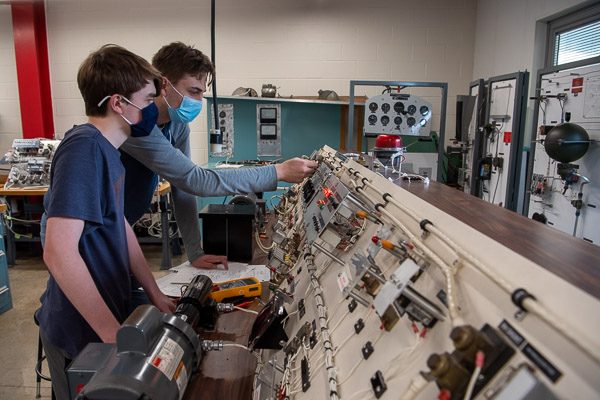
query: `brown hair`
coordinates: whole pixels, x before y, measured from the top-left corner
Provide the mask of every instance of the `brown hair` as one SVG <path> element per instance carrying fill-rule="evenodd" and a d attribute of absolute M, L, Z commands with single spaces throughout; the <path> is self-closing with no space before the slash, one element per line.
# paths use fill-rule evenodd
<path fill-rule="evenodd" d="M 213 64 L 209 58 L 199 50 L 178 41 L 162 47 L 154 56 L 152 60 L 153 66 L 157 69 L 174 84 L 187 74 L 200 78 L 206 74 L 209 86 L 212 82 L 212 78 L 215 74 L 215 69 Z"/>
<path fill-rule="evenodd" d="M 156 89 L 156 96 L 160 93 L 162 82 L 160 73 L 143 58 L 118 45 L 107 44 L 89 55 L 80 66 L 77 77 L 78 86 L 85 103 L 86 115 L 91 116 L 106 116 L 107 102 L 98 107 L 98 103 L 107 95 L 119 94 L 128 97 L 143 88 L 149 81 L 153 82 Z"/>

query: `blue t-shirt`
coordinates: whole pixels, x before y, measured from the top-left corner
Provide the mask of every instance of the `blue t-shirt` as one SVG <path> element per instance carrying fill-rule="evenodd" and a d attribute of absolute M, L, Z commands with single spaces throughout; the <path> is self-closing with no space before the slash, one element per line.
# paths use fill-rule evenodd
<path fill-rule="evenodd" d="M 125 171 L 120 161 L 120 153 L 92 124 L 86 124 L 75 127 L 67 132 L 53 159 L 46 211 L 49 218 L 56 217 L 66 217 L 84 220 L 85 224 L 79 243 L 79 251 L 101 296 L 120 324 L 128 317 L 131 302 L 130 285 L 130 268 L 124 217 L 124 185 Z M 49 341 L 74 357 L 90 342 L 100 342 L 101 340 L 61 290 L 54 278 L 50 275 L 46 290 L 41 297 L 42 306 L 38 315 L 40 324 Z"/>
<path fill-rule="evenodd" d="M 120 150 L 121 156 L 121 161 L 126 170 L 125 187 L 125 216 L 130 225 L 136 223 L 146 212 L 151 204 L 158 181 L 158 175 L 144 165 L 125 151 Z M 155 129 L 160 129 L 164 136 L 171 140 L 169 133 L 171 123 L 169 121 L 164 127 L 160 128 L 155 127 Z"/>

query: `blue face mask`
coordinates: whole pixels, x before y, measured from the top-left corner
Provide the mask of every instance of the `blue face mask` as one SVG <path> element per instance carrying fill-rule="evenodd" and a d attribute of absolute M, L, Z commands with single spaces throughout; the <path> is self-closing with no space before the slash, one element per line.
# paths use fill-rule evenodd
<path fill-rule="evenodd" d="M 168 107 L 168 113 L 171 120 L 175 122 L 182 123 L 188 123 L 198 116 L 201 111 L 203 104 L 203 100 L 196 100 L 189 97 L 183 95 L 168 81 L 169 84 L 183 99 L 180 107 L 175 109 L 171 107 L 165 97 L 163 95 L 163 98 Z"/>
<path fill-rule="evenodd" d="M 143 108 L 138 106 L 122 95 L 121 97 L 128 103 L 142 111 L 142 117 L 141 121 L 136 124 L 131 123 L 124 115 L 120 114 L 121 118 L 130 125 L 131 133 L 131 137 L 141 137 L 148 136 L 154 128 L 157 122 L 158 114 L 158 109 L 155 103 L 153 102 L 149 105 Z M 98 103 L 99 108 L 110 96 L 106 96 L 103 100 Z"/>

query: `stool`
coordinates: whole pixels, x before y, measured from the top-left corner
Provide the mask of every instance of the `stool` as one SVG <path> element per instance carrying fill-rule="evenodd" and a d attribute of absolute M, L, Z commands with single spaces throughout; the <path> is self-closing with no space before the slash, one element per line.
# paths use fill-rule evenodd
<path fill-rule="evenodd" d="M 38 351 L 37 362 L 35 367 L 36 377 L 36 398 L 41 398 L 40 388 L 42 379 L 47 381 L 51 381 L 51 378 L 47 376 L 42 373 L 42 362 L 47 358 L 43 353 L 43 346 L 41 337 L 38 333 Z M 37 316 L 40 309 L 37 309 L 34 313 L 34 320 L 35 324 L 39 327 L 39 322 Z"/>

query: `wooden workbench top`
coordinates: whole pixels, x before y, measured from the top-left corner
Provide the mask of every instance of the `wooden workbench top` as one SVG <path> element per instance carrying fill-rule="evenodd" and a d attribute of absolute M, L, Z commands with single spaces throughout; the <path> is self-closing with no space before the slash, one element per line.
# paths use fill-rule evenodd
<path fill-rule="evenodd" d="M 4 189 L 2 186 L 0 189 L 0 196 L 44 196 L 48 189 L 47 187 L 18 188 L 10 189 Z M 161 182 L 158 190 L 158 194 L 161 195 L 167 194 L 171 189 L 170 182 Z"/>

